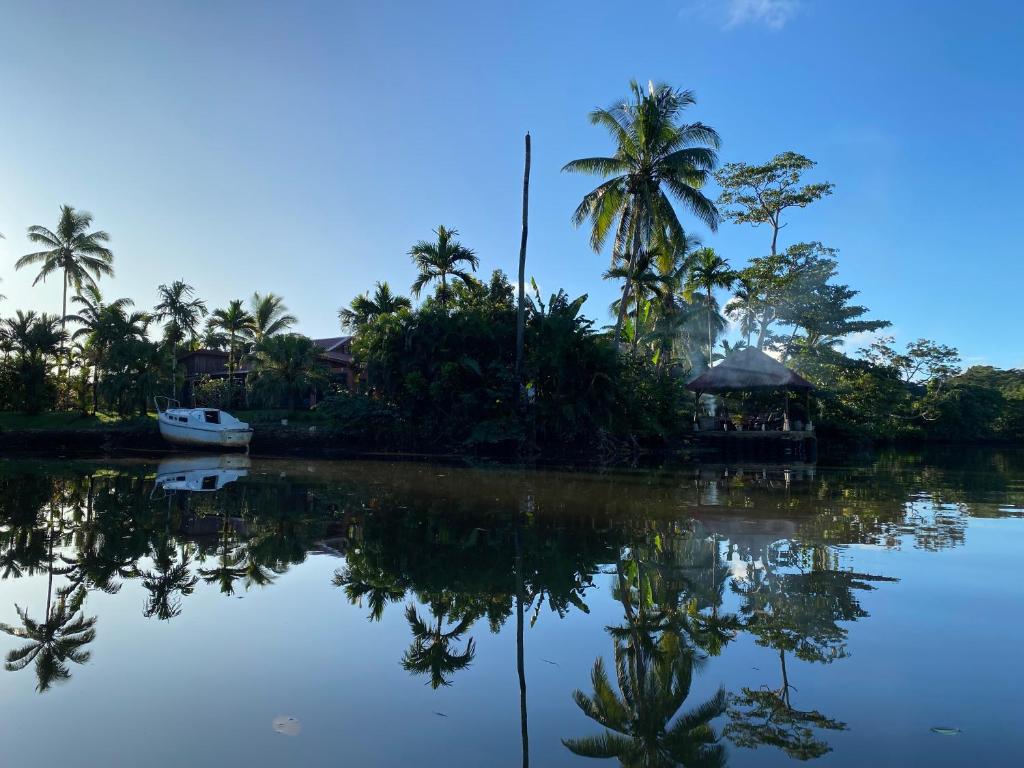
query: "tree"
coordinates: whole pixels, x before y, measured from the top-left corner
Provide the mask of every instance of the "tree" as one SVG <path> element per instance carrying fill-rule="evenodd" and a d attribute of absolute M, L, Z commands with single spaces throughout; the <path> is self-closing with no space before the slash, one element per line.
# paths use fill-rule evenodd
<path fill-rule="evenodd" d="M 834 185 L 828 182 L 800 185 L 802 173 L 814 167 L 815 163 L 804 156 L 788 150 L 764 164 L 728 163 L 714 175 L 723 190 L 717 201 L 726 218 L 738 224 L 750 223 L 756 226 L 768 224 L 772 231 L 770 255 L 776 256 L 778 233 L 784 225 L 780 219 L 786 209 L 796 207 L 802 208 L 819 199 L 832 193 Z"/>
<path fill-rule="evenodd" d="M 14 393 L 13 402 L 28 413 L 37 413 L 53 401 L 53 385 L 49 376 L 51 359 L 59 359 L 65 336 L 60 318 L 46 313 L 38 314 L 32 310 L 25 312 L 19 309 L 14 317 L 4 320 L 6 335 L 10 347 L 15 356 L 13 373 Z"/>
<path fill-rule="evenodd" d="M 719 256 L 712 248 L 706 247 L 694 252 L 694 258 L 685 287 L 687 298 L 691 300 L 698 290 L 703 289 L 705 293 L 707 312 L 708 350 L 708 365 L 713 360 L 713 315 L 717 315 L 717 309 L 714 302 L 713 292 L 715 288 L 729 289 L 736 279 L 736 273 L 730 268 L 728 261 Z"/>
<path fill-rule="evenodd" d="M 528 235 L 528 216 L 529 182 L 531 159 L 531 138 L 528 132 L 525 137 L 525 160 L 523 190 L 522 224 L 518 274 L 515 369 L 516 383 L 516 400 L 521 405 L 524 384 L 523 375 L 526 311 L 525 300 L 525 282 L 526 254 Z M 524 764 L 528 762 L 527 753 L 524 747 Z"/>
<path fill-rule="evenodd" d="M 71 299 L 73 303 L 78 304 L 80 308 L 77 313 L 69 316 L 68 319 L 81 325 L 72 336 L 73 341 L 83 340 L 84 359 L 92 369 L 92 379 L 91 386 L 94 415 L 98 409 L 99 373 L 111 344 L 116 340 L 113 333 L 106 326 L 114 316 L 125 313 L 134 305 L 130 298 L 119 298 L 106 304 L 97 285 L 84 285 L 82 292 Z"/>
<path fill-rule="evenodd" d="M 241 299 L 230 300 L 227 308 L 218 309 L 211 313 L 208 323 L 209 331 L 221 332 L 227 336 L 228 348 L 228 380 L 233 381 L 234 373 L 238 360 L 238 341 L 248 333 L 252 323 L 252 316 L 245 310 Z"/>
<path fill-rule="evenodd" d="M 208 310 L 205 301 L 195 297 L 195 289 L 181 280 L 177 280 L 168 285 L 159 285 L 158 292 L 159 301 L 156 306 L 153 316 L 159 322 L 167 321 L 164 327 L 164 340 L 172 349 L 188 340 L 195 344 L 198 334 L 201 320 L 207 316 Z"/>
<path fill-rule="evenodd" d="M 365 293 L 355 297 L 349 307 L 340 309 L 338 313 L 342 328 L 355 330 L 381 316 L 393 314 L 403 309 L 411 309 L 411 302 L 407 297 L 395 294 L 391 290 L 389 284 L 385 281 L 380 281 L 375 284 L 374 292 L 372 296 Z"/>
<path fill-rule="evenodd" d="M 895 339 L 891 336 L 885 336 L 878 339 L 865 348 L 860 349 L 860 354 L 873 364 L 893 370 L 905 384 L 926 384 L 930 382 L 942 382 L 958 374 L 960 358 L 958 349 L 921 338 L 907 344 L 905 352 L 898 352 L 893 345 Z"/>
<path fill-rule="evenodd" d="M 285 332 L 297 322 L 297 318 L 289 313 L 281 297 L 273 293 L 262 295 L 255 291 L 250 300 L 250 317 L 249 332 L 254 343 L 258 345 L 266 338 Z"/>
<path fill-rule="evenodd" d="M 661 272 L 656 265 L 658 253 L 645 249 L 639 249 L 629 262 L 621 262 L 604 273 L 603 278 L 607 280 L 622 280 L 631 285 L 627 293 L 627 303 L 634 309 L 633 334 L 633 346 L 635 350 L 640 334 L 640 320 L 641 308 L 649 298 L 663 299 L 674 291 L 677 281 L 675 275 Z M 613 313 L 620 313 L 622 298 L 614 301 L 611 308 Z"/>
<path fill-rule="evenodd" d="M 456 239 L 458 230 L 448 229 L 442 225 L 435 230 L 436 241 L 419 240 L 408 252 L 419 273 L 411 288 L 413 295 L 418 297 L 423 288 L 432 281 L 439 280 L 441 284 L 437 294 L 442 310 L 446 310 L 449 297 L 448 276 L 459 279 L 465 284 L 469 284 L 474 278 L 459 265 L 468 264 L 471 271 L 476 271 L 480 261 L 473 251 L 465 247 Z"/>
<path fill-rule="evenodd" d="M 713 230 L 717 228 L 719 213 L 713 202 L 700 192 L 717 163 L 718 133 L 700 122 L 689 124 L 681 122 L 681 113 L 696 102 L 692 92 L 649 83 L 646 94 L 635 80 L 630 83 L 631 100 L 590 112 L 590 122 L 609 131 L 616 145 L 613 156 L 583 158 L 566 163 L 562 171 L 593 174 L 609 178 L 585 196 L 572 216 L 575 226 L 591 221 L 590 246 L 598 253 L 613 232 L 612 267 L 621 261 L 632 262 L 641 248 L 658 250 L 671 264 L 677 253 L 686 250 L 686 234 L 671 200 L 676 199 L 688 211 Z M 626 309 L 630 284 L 625 280 L 614 332 L 618 341 Z"/>
<path fill-rule="evenodd" d="M 252 374 L 250 385 L 257 397 L 272 405 L 279 405 L 282 399 L 290 410 L 295 408 L 298 397 L 308 393 L 316 385 L 326 381 L 326 375 L 318 360 L 319 350 L 313 341 L 305 336 L 296 333 L 266 337 L 256 346 L 252 355 Z"/>
<path fill-rule="evenodd" d="M 84 285 L 94 284 L 101 276 L 113 276 L 113 254 L 104 244 L 110 240 L 109 235 L 103 231 L 88 231 L 94 218 L 90 213 L 75 210 L 71 205 L 62 205 L 56 233 L 40 225 L 30 226 L 27 231 L 29 241 L 44 246 L 44 250 L 24 255 L 15 264 L 16 269 L 38 264 L 40 268 L 32 285 L 37 284 L 56 272 L 62 272 L 62 297 L 61 332 L 65 331 L 68 287 L 73 286 L 79 293 Z M 63 358 L 63 340 L 60 353 Z"/>

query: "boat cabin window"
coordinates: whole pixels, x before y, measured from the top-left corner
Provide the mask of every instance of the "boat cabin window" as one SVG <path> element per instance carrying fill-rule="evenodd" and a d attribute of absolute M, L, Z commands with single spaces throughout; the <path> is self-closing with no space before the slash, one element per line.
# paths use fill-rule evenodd
<path fill-rule="evenodd" d="M 208 410 L 204 412 L 205 422 L 209 424 L 220 424 L 220 416 L 219 411 L 215 410 Z"/>
<path fill-rule="evenodd" d="M 201 482 L 201 486 L 202 490 L 216 490 L 217 479 L 217 475 L 209 475 L 203 477 Z"/>

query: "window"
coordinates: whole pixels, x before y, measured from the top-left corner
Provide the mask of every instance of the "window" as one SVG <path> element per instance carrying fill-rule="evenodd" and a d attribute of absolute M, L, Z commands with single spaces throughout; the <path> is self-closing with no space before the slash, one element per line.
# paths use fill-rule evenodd
<path fill-rule="evenodd" d="M 220 417 L 219 411 L 213 410 L 208 410 L 204 412 L 205 422 L 209 424 L 220 424 Z"/>

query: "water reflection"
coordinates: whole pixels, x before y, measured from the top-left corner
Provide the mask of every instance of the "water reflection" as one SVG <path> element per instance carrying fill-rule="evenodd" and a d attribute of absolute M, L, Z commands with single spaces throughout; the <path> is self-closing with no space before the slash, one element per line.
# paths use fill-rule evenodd
<path fill-rule="evenodd" d="M 9 637 L 6 670 L 33 668 L 40 693 L 89 660 L 103 623 L 89 596 L 119 596 L 126 583 L 143 592 L 142 616 L 166 622 L 182 615 L 192 596 L 205 589 L 235 597 L 248 590 L 274 589 L 281 576 L 313 555 L 339 558 L 332 578 L 342 611 L 351 606 L 375 626 L 391 611 L 402 617 L 403 651 L 390 661 L 436 691 L 472 682 L 485 635 L 501 633 L 513 617 L 523 766 L 531 758 L 526 676 L 543 680 L 545 670 L 530 670 L 526 656 L 529 628 L 614 607 L 615 620 L 600 629 L 607 644 L 591 666 L 589 682 L 577 681 L 565 692 L 592 727 L 561 734 L 564 748 L 581 757 L 615 758 L 623 765 L 723 765 L 741 748 L 772 747 L 795 759 L 819 758 L 833 748 L 829 736 L 850 727 L 824 702 L 798 692 L 806 666 L 839 663 L 850 654 L 849 626 L 869 617 L 860 600 L 873 589 L 898 588 L 896 577 L 855 568 L 852 547 L 938 551 L 966 546 L 971 517 L 995 517 L 1024 508 L 1024 467 L 1007 458 L 989 466 L 981 485 L 966 493 L 961 465 L 947 473 L 922 463 L 885 456 L 876 467 L 834 470 L 710 467 L 678 472 L 609 475 L 463 470 L 418 465 L 267 463 L 194 457 L 158 465 L 6 464 L 0 470 L 0 578 L 39 584 L 38 604 L 0 606 L 11 622 L 0 627 Z M 715 692 L 717 675 L 741 639 L 774 652 L 779 667 Z M 710 677 L 702 695 L 691 693 L 702 674 Z M 155 499 L 152 490 L 176 491 Z"/>

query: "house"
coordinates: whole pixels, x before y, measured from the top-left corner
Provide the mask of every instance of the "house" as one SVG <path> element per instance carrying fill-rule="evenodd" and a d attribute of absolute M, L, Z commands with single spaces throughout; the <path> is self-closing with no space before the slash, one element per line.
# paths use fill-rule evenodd
<path fill-rule="evenodd" d="M 182 395 L 183 402 L 192 404 L 194 382 L 205 375 L 211 378 L 228 378 L 228 353 L 222 350 L 208 349 L 199 349 L 186 352 L 178 357 L 178 365 L 184 367 L 185 379 Z M 331 383 L 343 383 L 350 390 L 355 388 L 357 377 L 354 367 L 351 351 L 352 336 L 341 336 L 312 340 L 320 349 L 319 361 L 328 369 Z M 234 376 L 243 383 L 251 371 L 243 358 L 234 372 Z"/>

